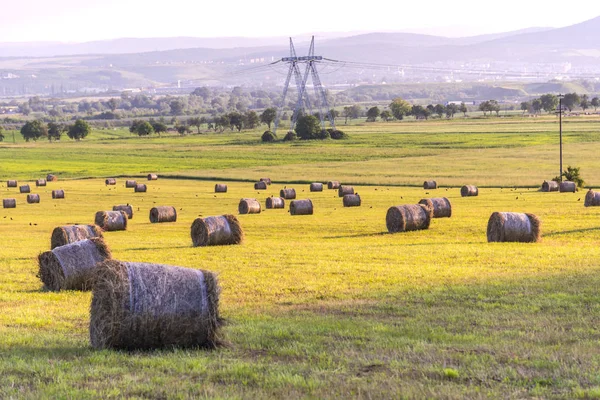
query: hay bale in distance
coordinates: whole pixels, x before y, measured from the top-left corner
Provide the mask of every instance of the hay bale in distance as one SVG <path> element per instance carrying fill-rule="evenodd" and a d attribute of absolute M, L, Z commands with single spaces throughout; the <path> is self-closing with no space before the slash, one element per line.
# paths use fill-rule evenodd
<path fill-rule="evenodd" d="M 125 187 L 128 188 L 135 188 L 137 186 L 137 182 L 134 180 L 126 180 L 125 183 Z"/>
<path fill-rule="evenodd" d="M 156 264 L 119 262 L 115 260 L 107 260 L 96 268 L 90 313 L 90 333 L 91 345 L 98 350 L 108 348 L 130 350 L 144 350 L 160 348 L 194 348 L 198 347 L 213 348 L 220 344 L 219 329 L 222 323 L 218 311 L 218 306 L 220 290 L 214 272 Z"/>
<path fill-rule="evenodd" d="M 466 185 L 462 187 L 461 188 L 461 196 L 464 197 L 471 197 L 478 196 L 478 189 L 476 186 L 472 185 Z"/>
<path fill-rule="evenodd" d="M 419 230 L 424 230 L 429 228 L 432 216 L 432 212 L 429 208 L 422 204 L 417 204 L 415 205 L 406 205 L 390 207 L 387 212 L 386 219 L 387 230 L 391 233 Z"/>
<path fill-rule="evenodd" d="M 226 193 L 227 191 L 227 185 L 225 184 L 215 184 L 215 190 L 214 188 L 215 193 Z"/>
<path fill-rule="evenodd" d="M 250 198 L 242 198 L 238 206 L 238 210 L 239 214 L 258 214 L 261 212 L 261 208 L 260 204 L 256 199 Z"/>
<path fill-rule="evenodd" d="M 54 248 L 53 250 L 41 253 L 38 257 L 39 270 L 38 276 L 49 290 L 55 291 L 66 290 L 91 290 L 94 274 L 94 269 L 99 263 L 111 258 L 111 252 L 102 238 L 92 238 L 74 242 L 66 245 Z"/>
<path fill-rule="evenodd" d="M 437 189 L 437 182 L 432 180 L 433 181 L 424 181 L 423 189 L 430 190 Z"/>
<path fill-rule="evenodd" d="M 290 215 L 313 215 L 313 202 L 309 199 L 305 199 L 303 200 L 295 200 L 290 202 Z"/>
<path fill-rule="evenodd" d="M 151 223 L 176 222 L 177 218 L 177 213 L 175 207 L 171 206 L 160 206 L 154 207 L 150 210 L 149 218 Z"/>
<path fill-rule="evenodd" d="M 56 227 L 53 231 L 51 237 L 51 249 L 69 244 L 78 241 L 94 238 L 103 238 L 102 232 L 101 228 L 95 225 L 71 225 L 67 226 Z"/>
<path fill-rule="evenodd" d="M 3 208 L 7 209 L 8 208 L 16 208 L 16 199 L 12 198 L 8 198 L 10 199 L 3 199 Z"/>
<path fill-rule="evenodd" d="M 53 190 L 52 193 L 52 198 L 55 199 L 64 199 L 65 197 L 65 195 L 64 190 L 60 189 L 58 190 Z"/>
<path fill-rule="evenodd" d="M 310 186 L 310 191 L 313 192 L 322 192 L 323 190 L 323 183 L 318 183 L 318 182 L 316 183 L 311 183 Z"/>
<path fill-rule="evenodd" d="M 44 179 L 39 179 L 37 180 L 36 181 L 36 187 L 42 187 L 47 185 L 46 180 Z"/>
<path fill-rule="evenodd" d="M 327 184 L 328 189 L 338 189 L 340 186 L 340 182 L 338 181 L 329 181 Z"/>
<path fill-rule="evenodd" d="M 23 185 L 19 187 L 20 193 L 30 193 L 30 187 L 27 183 L 27 185 Z"/>
<path fill-rule="evenodd" d="M 244 235 L 241 225 L 236 217 L 232 215 L 223 215 L 221 216 L 214 216 L 203 218 L 197 218 L 193 223 L 191 227 L 191 236 L 194 247 L 202 246 L 229 245 L 238 244 L 242 242 Z"/>
<path fill-rule="evenodd" d="M 577 189 L 577 187 L 575 183 L 571 181 L 564 181 L 559 184 L 559 191 L 562 192 L 571 192 L 575 193 Z"/>
<path fill-rule="evenodd" d="M 559 190 L 559 185 L 557 182 L 553 181 L 544 181 L 542 185 L 542 192 L 554 192 Z"/>
<path fill-rule="evenodd" d="M 259 181 L 264 182 L 268 183 L 267 184 L 267 185 L 271 185 L 272 183 L 271 179 L 269 178 L 260 178 Z"/>
<path fill-rule="evenodd" d="M 351 186 L 345 186 L 343 185 L 338 188 L 338 196 L 340 197 L 344 197 L 345 195 L 354 194 L 354 188 Z"/>
<path fill-rule="evenodd" d="M 270 197 L 266 199 L 266 208 L 269 209 L 281 209 L 285 208 L 285 202 L 284 198 L 280 197 Z"/>
<path fill-rule="evenodd" d="M 15 188 L 18 187 L 18 183 L 17 180 L 8 180 L 7 183 L 7 187 L 11 188 Z"/>
<path fill-rule="evenodd" d="M 109 178 L 105 180 L 105 185 L 116 185 L 117 182 L 115 178 Z"/>
<path fill-rule="evenodd" d="M 127 229 L 128 218 L 127 214 L 123 211 L 98 211 L 95 215 L 95 224 L 99 226 L 102 230 L 107 231 L 121 231 Z"/>
<path fill-rule="evenodd" d="M 267 188 L 267 182 L 263 181 L 259 181 L 254 184 L 254 189 L 257 190 L 266 190 Z"/>
<path fill-rule="evenodd" d="M 156 180 L 158 179 L 158 175 L 156 174 L 149 174 L 148 173 L 147 178 L 150 182 L 152 180 Z"/>
<path fill-rule="evenodd" d="M 600 192 L 595 192 L 591 189 L 590 188 L 586 195 L 585 200 L 584 206 L 587 207 L 596 206 L 600 206 Z"/>
<path fill-rule="evenodd" d="M 113 206 L 113 211 L 122 211 L 126 213 L 129 220 L 133 218 L 133 208 L 131 205 L 127 204 L 128 205 L 119 205 Z"/>
<path fill-rule="evenodd" d="M 29 204 L 40 203 L 40 195 L 38 194 L 28 194 L 27 197 L 27 203 Z"/>
<path fill-rule="evenodd" d="M 344 195 L 343 200 L 343 206 L 346 207 L 357 207 L 361 205 L 361 199 L 359 195 L 355 194 L 347 194 L 349 195 Z"/>
<path fill-rule="evenodd" d="M 487 228 L 487 238 L 488 242 L 538 242 L 541 236 L 541 232 L 540 228 L 541 222 L 535 215 L 531 214 L 507 212 L 494 212 L 490 217 Z"/>
<path fill-rule="evenodd" d="M 450 218 L 452 214 L 452 207 L 450 202 L 447 198 L 443 197 L 444 198 L 427 198 L 419 200 L 419 204 L 425 205 L 426 207 L 432 211 L 432 218 Z"/>
<path fill-rule="evenodd" d="M 56 176 L 52 174 L 48 174 L 46 178 L 46 181 L 49 182 L 53 182 L 57 181 L 57 177 Z"/>
<path fill-rule="evenodd" d="M 295 189 L 291 188 L 280 189 L 280 197 L 281 197 L 287 200 L 290 199 L 295 199 L 296 197 L 296 193 Z"/>
<path fill-rule="evenodd" d="M 147 186 L 144 184 L 136 184 L 134 191 L 135 192 L 142 192 L 142 193 L 147 191 Z"/>

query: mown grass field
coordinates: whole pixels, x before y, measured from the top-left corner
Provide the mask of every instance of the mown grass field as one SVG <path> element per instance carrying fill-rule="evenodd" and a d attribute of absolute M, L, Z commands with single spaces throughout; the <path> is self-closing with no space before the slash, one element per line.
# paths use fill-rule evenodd
<path fill-rule="evenodd" d="M 513 123 L 444 123 L 369 125 L 349 127 L 352 137 L 347 143 L 257 145 L 258 133 L 162 139 L 107 139 L 101 132 L 82 143 L 2 144 L 0 180 L 11 177 L 29 181 L 50 171 L 69 178 L 153 173 L 251 180 L 266 175 L 281 180 L 258 194 L 249 182 L 229 182 L 228 194 L 213 194 L 214 181 L 163 179 L 149 183 L 148 193 L 136 193 L 124 188 L 124 179 L 109 190 L 102 179 L 61 180 L 41 189 L 42 204 L 29 206 L 15 189 L 0 188 L 3 197 L 17 197 L 18 209 L 0 211 L 0 398 L 198 398 L 347 397 L 370 398 L 600 398 L 600 263 L 600 209 L 582 207 L 584 194 L 539 193 L 535 188 L 513 188 L 517 184 L 537 186 L 554 171 L 553 121 Z M 127 231 L 104 234 L 116 259 L 158 262 L 216 271 L 222 287 L 221 312 L 228 322 L 223 330 L 229 346 L 215 351 L 188 350 L 129 353 L 91 350 L 88 337 L 90 293 L 71 292 L 51 293 L 41 290 L 35 257 L 48 248 L 53 227 L 69 223 L 92 223 L 95 212 L 122 203 L 133 203 L 135 215 Z M 286 210 L 266 210 L 259 215 L 240 215 L 247 239 L 239 246 L 192 248 L 189 229 L 195 217 L 234 213 L 240 197 L 257 197 L 264 206 L 265 197 L 277 194 L 283 186 L 295 186 L 299 198 L 311 198 L 316 206 L 314 216 L 290 216 Z M 386 233 L 385 214 L 391 205 L 410 204 L 429 196 L 447 196 L 453 204 L 453 218 L 433 220 L 430 230 L 391 235 Z M 488 218 L 493 211 L 534 212 L 542 221 L 543 241 L 536 244 L 487 244 L 485 233 Z M 596 120 L 571 125 L 565 148 L 588 182 L 600 182 L 593 154 L 599 151 Z M 336 192 L 310 193 L 307 184 L 285 182 L 286 171 L 297 181 L 348 179 L 362 173 L 355 181 L 369 184 L 355 187 L 364 201 L 360 208 L 343 208 Z M 179 220 L 172 224 L 149 224 L 148 211 L 153 205 L 175 205 Z M 458 185 L 467 183 L 483 185 L 478 198 L 461 198 Z M 442 189 L 426 191 L 409 185 L 422 184 L 423 177 L 437 177 Z M 65 188 L 65 200 L 51 200 L 50 191 Z M 499 168 L 513 156 L 522 161 L 513 168 Z M 546 156 L 548 166 L 527 154 Z"/>

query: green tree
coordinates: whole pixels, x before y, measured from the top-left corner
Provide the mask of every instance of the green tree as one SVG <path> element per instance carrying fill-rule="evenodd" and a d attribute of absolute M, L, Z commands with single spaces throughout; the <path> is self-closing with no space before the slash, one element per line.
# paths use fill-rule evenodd
<path fill-rule="evenodd" d="M 497 100 L 489 100 L 489 111 L 492 112 L 496 112 L 496 113 L 498 117 L 501 109 L 501 108 Z"/>
<path fill-rule="evenodd" d="M 385 122 L 387 122 L 393 118 L 393 117 L 390 111 L 388 110 L 383 110 L 380 115 L 380 118 Z"/>
<path fill-rule="evenodd" d="M 244 116 L 241 114 L 237 112 L 232 112 L 228 114 L 230 127 L 233 131 L 234 128 L 238 130 L 239 133 L 242 129 L 244 124 Z"/>
<path fill-rule="evenodd" d="M 51 122 L 49 123 L 48 124 L 48 137 L 49 141 L 56 140 L 54 141 L 59 141 L 61 138 L 62 134 L 65 130 L 65 126 L 61 124 L 55 122 Z"/>
<path fill-rule="evenodd" d="M 567 93 L 564 97 L 562 101 L 563 106 L 564 106 L 571 112 L 574 108 L 580 104 L 581 100 L 580 96 L 576 93 L 572 93 Z"/>
<path fill-rule="evenodd" d="M 20 132 L 25 140 L 28 142 L 33 139 L 35 141 L 41 137 L 47 136 L 48 133 L 46 125 L 40 120 L 36 120 L 32 121 L 29 121 L 24 124 L 21 129 Z"/>
<path fill-rule="evenodd" d="M 315 116 L 311 115 L 304 115 L 297 119 L 295 131 L 300 139 L 305 140 L 315 139 L 319 137 L 321 129 L 320 121 Z"/>
<path fill-rule="evenodd" d="M 154 129 L 151 123 L 147 121 L 141 120 L 134 120 L 131 125 L 130 128 L 130 132 L 138 135 L 139 136 L 147 136 L 153 133 Z"/>
<path fill-rule="evenodd" d="M 413 105 L 411 109 L 411 113 L 415 118 L 416 119 L 423 119 L 427 120 L 431 114 L 431 110 L 427 108 L 420 105 Z"/>
<path fill-rule="evenodd" d="M 77 119 L 74 124 L 69 126 L 67 132 L 67 136 L 70 138 L 78 141 L 88 136 L 91 131 L 90 125 L 85 121 L 81 119 Z"/>
<path fill-rule="evenodd" d="M 185 107 L 184 103 L 180 100 L 172 100 L 169 104 L 171 114 L 175 116 L 182 115 L 184 111 Z"/>
<path fill-rule="evenodd" d="M 258 114 L 254 111 L 250 110 L 245 113 L 243 117 L 243 124 L 246 129 L 250 129 L 251 130 L 256 128 L 260 124 L 260 120 Z"/>
<path fill-rule="evenodd" d="M 119 100 L 115 98 L 110 98 L 106 103 L 107 107 L 114 113 L 115 111 L 118 107 L 120 103 L 120 101 Z"/>
<path fill-rule="evenodd" d="M 547 112 L 553 112 L 557 108 L 559 101 L 558 97 L 553 94 L 545 94 L 540 97 L 541 105 L 543 110 Z"/>
<path fill-rule="evenodd" d="M 590 103 L 589 98 L 587 94 L 585 94 L 581 96 L 580 106 L 584 112 L 590 107 Z"/>
<path fill-rule="evenodd" d="M 481 103 L 480 104 L 478 108 L 480 112 L 481 110 L 484 114 L 484 116 L 487 116 L 487 112 L 491 112 L 491 105 L 489 101 L 485 101 Z"/>
<path fill-rule="evenodd" d="M 411 112 L 412 107 L 410 103 L 406 101 L 401 98 L 396 98 L 390 103 L 389 107 L 394 118 L 401 120 L 407 115 Z"/>
<path fill-rule="evenodd" d="M 590 104 L 593 108 L 594 106 L 594 110 L 597 111 L 597 108 L 600 107 L 600 99 L 597 97 L 593 97 L 590 103 Z"/>
<path fill-rule="evenodd" d="M 0 142 L 2 142 L 3 141 L 5 137 L 3 133 L 4 129 L 0 124 Z"/>
<path fill-rule="evenodd" d="M 520 108 L 523 112 L 523 117 L 525 114 L 525 113 L 529 111 L 532 107 L 531 102 L 527 101 L 525 102 L 521 102 L 520 107 Z"/>
<path fill-rule="evenodd" d="M 199 135 L 201 133 L 200 130 L 202 123 L 202 121 L 200 117 L 193 117 L 188 120 L 188 125 L 191 126 L 195 126 L 197 129 Z"/>
<path fill-rule="evenodd" d="M 184 135 L 190 132 L 190 127 L 184 124 L 178 124 L 174 126 L 176 127 L 175 128 L 180 135 Z"/>
<path fill-rule="evenodd" d="M 370 108 L 369 109 L 366 114 L 367 118 L 366 121 L 369 122 L 375 122 L 378 117 L 379 117 L 381 113 L 380 109 L 376 106 Z"/>
<path fill-rule="evenodd" d="M 270 132 L 271 126 L 271 125 L 274 121 L 276 117 L 277 112 L 275 108 L 267 108 L 261 113 L 260 118 L 260 122 L 268 125 L 268 128 Z"/>
<path fill-rule="evenodd" d="M 464 117 L 468 116 L 467 115 L 468 109 L 465 103 L 463 102 L 462 102 L 459 107 L 459 111 L 463 113 Z"/>
<path fill-rule="evenodd" d="M 435 113 L 441 118 L 443 117 L 445 113 L 445 109 L 444 105 L 440 104 L 436 104 L 434 108 Z"/>
<path fill-rule="evenodd" d="M 454 118 L 454 116 L 458 111 L 459 113 L 459 108 L 456 104 L 452 103 L 451 103 L 446 106 L 446 117 L 449 118 Z"/>
<path fill-rule="evenodd" d="M 334 123 L 336 119 L 340 117 L 340 112 L 338 110 L 332 109 L 329 112 L 329 114 L 334 121 Z"/>
<path fill-rule="evenodd" d="M 167 126 L 162 120 L 156 121 L 152 119 L 149 121 L 152 126 L 153 130 L 160 136 L 161 133 L 167 132 L 168 128 Z"/>

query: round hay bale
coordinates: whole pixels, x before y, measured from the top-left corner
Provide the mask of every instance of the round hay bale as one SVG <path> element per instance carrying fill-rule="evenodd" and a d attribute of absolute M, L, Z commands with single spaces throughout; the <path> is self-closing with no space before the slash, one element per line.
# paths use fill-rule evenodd
<path fill-rule="evenodd" d="M 42 187 L 47 185 L 47 183 L 45 179 L 39 179 L 37 180 L 36 181 L 36 187 Z"/>
<path fill-rule="evenodd" d="M 18 187 L 18 183 L 17 180 L 8 180 L 7 183 L 7 187 L 11 188 L 15 188 Z"/>
<path fill-rule="evenodd" d="M 544 181 L 542 185 L 542 192 L 554 192 L 559 190 L 559 185 L 557 182 L 553 181 Z"/>
<path fill-rule="evenodd" d="M 157 180 L 158 178 L 157 174 L 149 174 L 148 173 L 147 178 L 149 181 L 153 180 Z"/>
<path fill-rule="evenodd" d="M 8 198 L 10 199 L 3 199 L 3 208 L 7 209 L 8 208 L 16 208 L 16 199 L 12 198 Z"/>
<path fill-rule="evenodd" d="M 269 209 L 281 209 L 285 208 L 285 202 L 284 198 L 280 197 L 270 197 L 266 199 L 266 208 Z"/>
<path fill-rule="evenodd" d="M 309 199 L 304 200 L 295 200 L 290 202 L 290 215 L 313 215 L 313 202 Z"/>
<path fill-rule="evenodd" d="M 101 228 L 95 225 L 71 225 L 67 226 L 62 226 L 54 229 L 51 236 L 51 249 L 69 244 L 78 241 L 94 238 L 103 238 L 102 232 Z"/>
<path fill-rule="evenodd" d="M 591 188 L 586 194 L 584 206 L 587 207 L 596 206 L 600 206 L 600 192 L 594 192 Z"/>
<path fill-rule="evenodd" d="M 323 190 L 323 183 L 311 183 L 310 186 L 310 191 L 313 192 L 322 192 Z"/>
<path fill-rule="evenodd" d="M 225 184 L 215 184 L 215 190 L 214 188 L 215 193 L 226 193 L 227 191 L 227 185 Z"/>
<path fill-rule="evenodd" d="M 133 218 L 133 208 L 131 205 L 127 204 L 128 205 L 119 205 L 113 206 L 113 211 L 122 211 L 126 213 L 129 220 Z"/>
<path fill-rule="evenodd" d="M 27 197 L 27 203 L 32 204 L 36 203 L 40 203 L 40 195 L 38 194 L 28 194 Z"/>
<path fill-rule="evenodd" d="M 91 345 L 97 349 L 145 350 L 163 348 L 216 348 L 220 343 L 219 329 L 222 324 L 218 311 L 220 289 L 215 274 L 208 271 L 156 264 L 122 262 L 114 260 L 107 260 L 96 268 L 90 313 L 90 333 Z"/>
<path fill-rule="evenodd" d="M 64 190 L 60 189 L 58 190 L 53 190 L 52 193 L 52 198 L 55 199 L 64 199 L 65 197 L 65 195 Z"/>
<path fill-rule="evenodd" d="M 150 210 L 149 218 L 151 223 L 176 222 L 177 218 L 177 213 L 175 207 L 171 206 L 160 206 L 154 207 Z"/>
<path fill-rule="evenodd" d="M 116 185 L 117 182 L 115 178 L 109 178 L 105 180 L 105 185 Z"/>
<path fill-rule="evenodd" d="M 30 193 L 31 189 L 30 191 L 30 187 L 27 183 L 27 185 L 23 185 L 19 187 L 20 193 Z"/>
<path fill-rule="evenodd" d="M 147 190 L 147 186 L 144 184 L 136 184 L 134 191 L 135 192 L 146 192 Z"/>
<path fill-rule="evenodd" d="M 264 182 L 268 183 L 267 184 L 267 185 L 271 185 L 272 183 L 271 179 L 269 178 L 260 178 L 259 181 Z"/>
<path fill-rule="evenodd" d="M 263 181 L 259 181 L 254 184 L 254 189 L 257 190 L 266 190 L 267 188 L 267 182 Z"/>
<path fill-rule="evenodd" d="M 437 189 L 437 182 L 432 180 L 433 181 L 425 181 L 423 187 L 424 189 L 428 190 Z"/>
<path fill-rule="evenodd" d="M 429 229 L 432 216 L 432 211 L 424 205 L 420 204 L 415 205 L 410 205 L 394 206 L 388 209 L 386 217 L 386 222 L 387 228 L 390 233 L 402 232 Z"/>
<path fill-rule="evenodd" d="M 354 188 L 351 186 L 340 186 L 338 189 L 338 196 L 340 197 L 344 197 L 345 195 L 354 194 Z"/>
<path fill-rule="evenodd" d="M 531 214 L 507 212 L 494 212 L 489 219 L 487 229 L 487 238 L 488 242 L 539 242 L 541 235 L 540 227 L 541 222 L 535 215 Z"/>
<path fill-rule="evenodd" d="M 52 174 L 48 174 L 46 178 L 47 181 L 49 182 L 53 182 L 57 181 L 57 177 L 56 176 Z"/>
<path fill-rule="evenodd" d="M 418 203 L 426 206 L 426 207 L 432 211 L 432 218 L 450 218 L 452 214 L 452 207 L 450 202 L 447 198 L 443 197 L 444 198 L 431 198 L 421 199 Z"/>
<path fill-rule="evenodd" d="M 280 189 L 280 197 L 284 198 L 285 199 L 295 199 L 296 197 L 296 193 L 295 189 L 291 188 Z"/>
<path fill-rule="evenodd" d="M 41 253 L 38 257 L 39 270 L 38 276 L 44 284 L 46 288 L 53 291 L 68 290 L 91 290 L 94 274 L 94 269 L 97 264 L 111 258 L 111 252 L 102 238 L 93 238 L 74 242 L 66 245 L 54 248 L 53 250 Z"/>
<path fill-rule="evenodd" d="M 338 189 L 340 186 L 340 182 L 338 181 L 329 181 L 327 184 L 328 189 Z"/>
<path fill-rule="evenodd" d="M 577 189 L 576 185 L 574 182 L 570 181 L 564 181 L 559 184 L 559 191 L 562 192 L 571 192 L 575 193 Z"/>
<path fill-rule="evenodd" d="M 95 224 L 99 226 L 102 230 L 107 231 L 121 231 L 127 229 L 128 218 L 127 214 L 123 211 L 98 211 L 95 216 Z"/>
<path fill-rule="evenodd" d="M 359 195 L 355 194 L 351 194 L 347 195 L 344 195 L 343 200 L 343 206 L 346 207 L 356 207 L 361 205 L 361 199 Z"/>
<path fill-rule="evenodd" d="M 239 203 L 238 208 L 239 214 L 258 214 L 261 212 L 261 208 L 260 204 L 256 199 L 250 198 L 242 198 Z"/>
<path fill-rule="evenodd" d="M 462 187 L 461 188 L 461 196 L 464 197 L 471 197 L 478 196 L 478 189 L 476 186 L 472 185 L 466 185 Z"/>
<path fill-rule="evenodd" d="M 135 188 L 137 186 L 137 182 L 134 180 L 126 180 L 125 185 L 126 188 Z"/>
<path fill-rule="evenodd" d="M 191 236 L 194 247 L 202 246 L 229 245 L 238 244 L 242 242 L 244 235 L 242 228 L 237 218 L 232 215 L 223 215 L 221 216 L 214 216 L 203 218 L 197 218 L 193 223 L 191 227 Z"/>

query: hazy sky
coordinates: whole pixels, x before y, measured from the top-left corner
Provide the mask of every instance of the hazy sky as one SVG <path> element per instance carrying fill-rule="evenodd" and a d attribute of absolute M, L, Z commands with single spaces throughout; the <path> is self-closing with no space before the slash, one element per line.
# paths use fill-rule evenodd
<path fill-rule="evenodd" d="M 45 41 L 58 41 L 77 42 L 125 37 L 163 37 L 186 36 L 204 37 L 233 36 L 259 37 L 264 36 L 286 36 L 316 32 L 372 31 L 408 31 L 456 36 L 507 31 L 536 26 L 562 27 L 600 16 L 600 1 L 574 3 L 555 8 L 552 3 L 533 0 L 507 0 L 492 2 L 470 0 L 452 1 L 351 1 L 304 0 L 295 3 L 281 0 L 234 1 L 146 0 L 0 0 L 0 42 Z"/>

